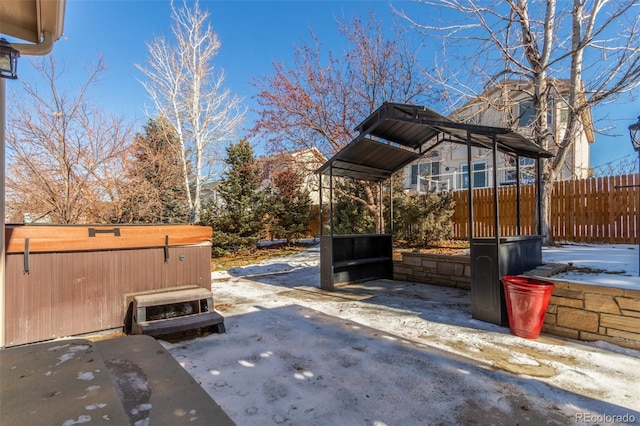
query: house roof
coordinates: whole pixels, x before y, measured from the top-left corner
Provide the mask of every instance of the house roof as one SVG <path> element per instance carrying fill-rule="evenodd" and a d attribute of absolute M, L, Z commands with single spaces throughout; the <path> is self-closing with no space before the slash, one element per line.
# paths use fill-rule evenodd
<path fill-rule="evenodd" d="M 316 147 L 312 147 L 308 148 L 302 148 L 297 150 L 281 152 L 269 155 L 262 156 L 257 158 L 257 161 L 262 162 L 289 162 L 298 160 L 299 161 L 308 161 L 310 157 L 319 163 L 323 162 L 327 160 L 326 156 L 319 151 Z"/>
<path fill-rule="evenodd" d="M 357 127 L 361 134 L 319 168 L 316 173 L 355 178 L 360 180 L 381 181 L 390 177 L 392 173 L 424 154 L 423 148 L 427 142 L 442 136 L 450 142 L 466 144 L 468 134 L 472 146 L 492 149 L 494 137 L 499 151 L 515 155 L 532 158 L 551 157 L 550 153 L 523 136 L 508 129 L 462 123 L 451 120 L 423 106 L 392 103 L 384 103 Z M 385 139 L 386 143 L 374 139 Z"/>
<path fill-rule="evenodd" d="M 473 105 L 482 104 L 486 104 L 488 99 L 492 99 L 501 90 L 506 90 L 512 93 L 520 93 L 525 94 L 525 98 L 518 98 L 517 96 L 511 100 L 518 99 L 521 101 L 527 97 L 531 98 L 532 84 L 530 81 L 519 79 L 508 79 L 486 87 L 482 93 L 455 110 L 450 116 L 455 117 L 464 116 L 464 111 Z M 589 143 L 595 142 L 594 127 L 590 107 L 586 106 L 579 113 L 585 135 Z M 570 79 L 549 78 L 548 82 L 555 90 L 555 92 L 564 96 L 570 91 Z M 580 81 L 580 89 L 577 94 L 580 104 L 587 105 L 586 93 L 584 83 Z"/>

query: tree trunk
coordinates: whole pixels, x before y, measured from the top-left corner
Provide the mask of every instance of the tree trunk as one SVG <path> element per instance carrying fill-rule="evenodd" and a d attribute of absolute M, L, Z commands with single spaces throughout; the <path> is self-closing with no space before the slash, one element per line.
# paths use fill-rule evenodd
<path fill-rule="evenodd" d="M 552 230 L 550 225 L 551 211 L 551 196 L 553 189 L 553 185 L 555 178 L 555 174 L 550 164 L 550 160 L 542 160 L 542 165 L 541 170 L 542 172 L 540 190 L 540 196 L 541 200 L 540 205 L 540 215 L 537 219 L 540 231 L 543 238 L 543 245 L 548 246 L 553 244 L 553 239 Z"/>

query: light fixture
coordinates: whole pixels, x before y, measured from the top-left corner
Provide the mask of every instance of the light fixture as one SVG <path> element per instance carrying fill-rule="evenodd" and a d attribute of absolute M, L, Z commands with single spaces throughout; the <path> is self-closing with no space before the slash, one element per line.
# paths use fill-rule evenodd
<path fill-rule="evenodd" d="M 17 79 L 17 60 L 20 55 L 20 52 L 12 47 L 4 38 L 0 38 L 0 78 Z"/>
<path fill-rule="evenodd" d="M 636 123 L 632 124 L 628 127 L 632 144 L 635 151 L 638 152 L 639 166 L 638 172 L 640 173 L 640 115 Z M 640 223 L 640 197 L 637 198 L 639 203 L 636 212 L 636 230 Z M 638 273 L 640 277 L 640 232 L 636 231 L 638 233 L 639 247 L 639 256 Z M 640 190 L 640 185 L 637 181 L 635 185 L 628 185 L 627 187 L 637 188 L 637 190 Z"/>
<path fill-rule="evenodd" d="M 637 122 L 633 124 L 628 127 L 632 144 L 635 151 L 640 153 L 640 115 L 638 118 L 638 122 Z"/>

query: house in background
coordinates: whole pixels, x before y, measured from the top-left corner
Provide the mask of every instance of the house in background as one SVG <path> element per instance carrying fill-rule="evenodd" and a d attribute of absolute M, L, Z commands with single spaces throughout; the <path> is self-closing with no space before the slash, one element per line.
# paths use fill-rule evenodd
<path fill-rule="evenodd" d="M 532 137 L 532 124 L 534 117 L 533 103 L 530 93 L 531 85 L 523 81 L 509 80 L 486 90 L 483 94 L 454 112 L 450 117 L 457 121 L 474 124 L 512 129 L 527 137 Z M 435 149 L 428 152 L 424 156 L 404 168 L 404 186 L 408 190 L 420 192 L 431 190 L 441 191 L 465 189 L 469 187 L 469 178 L 467 158 L 467 149 L 465 145 L 444 142 Z M 557 180 L 583 179 L 590 176 L 589 159 L 590 146 L 594 141 L 593 126 L 590 111 L 586 110 L 580 117 L 580 125 L 573 145 Z M 560 141 L 566 129 L 568 106 L 566 100 L 568 89 L 568 80 L 550 80 L 549 84 L 552 92 L 549 100 L 547 121 L 554 140 Z M 473 188 L 493 187 L 493 180 L 491 150 L 473 147 L 472 151 L 471 172 Z M 508 185 L 516 182 L 516 167 L 514 157 L 502 154 L 498 158 L 497 171 L 498 185 Z M 532 159 L 520 158 L 521 181 L 525 183 L 533 179 L 535 163 Z M 554 154 L 556 150 L 552 146 L 549 150 Z"/>
<path fill-rule="evenodd" d="M 276 173 L 287 168 L 292 167 L 303 172 L 305 178 L 304 183 L 304 188 L 309 190 L 312 205 L 319 205 L 319 188 L 318 179 L 314 171 L 326 161 L 326 158 L 317 148 L 313 147 L 294 151 L 280 153 L 256 158 L 256 161 L 260 168 L 260 178 L 261 182 L 260 189 L 264 189 L 270 185 L 271 177 Z M 202 197 L 204 201 L 208 202 L 212 199 L 219 207 L 223 203 L 216 188 L 218 180 L 204 185 L 202 192 Z"/>
<path fill-rule="evenodd" d="M 304 189 L 309 191 L 312 206 L 319 206 L 319 185 L 318 176 L 314 172 L 328 159 L 316 147 L 297 150 L 260 157 L 257 160 L 261 167 L 262 174 L 261 177 L 263 187 L 268 186 L 273 175 L 279 171 L 292 167 L 297 170 L 302 172 L 304 177 Z"/>
<path fill-rule="evenodd" d="M 317 169 L 327 161 L 327 157 L 316 148 L 312 147 L 293 151 L 286 152 L 260 157 L 257 160 L 261 167 L 261 173 L 262 187 L 264 188 L 270 185 L 272 177 L 280 171 L 290 168 L 302 172 L 304 179 L 303 188 L 309 192 L 311 204 L 311 216 L 308 226 L 308 237 L 318 237 L 320 233 L 319 211 L 320 207 L 319 176 L 315 173 Z"/>

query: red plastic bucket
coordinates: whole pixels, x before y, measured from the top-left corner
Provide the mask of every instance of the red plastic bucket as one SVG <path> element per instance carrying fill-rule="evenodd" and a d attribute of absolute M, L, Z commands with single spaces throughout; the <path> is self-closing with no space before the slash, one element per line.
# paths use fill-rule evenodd
<path fill-rule="evenodd" d="M 539 337 L 543 324 L 545 315 L 554 286 L 551 282 L 523 276 L 504 276 L 502 279 L 504 287 L 509 323 L 512 334 L 520 337 L 532 339 Z"/>

